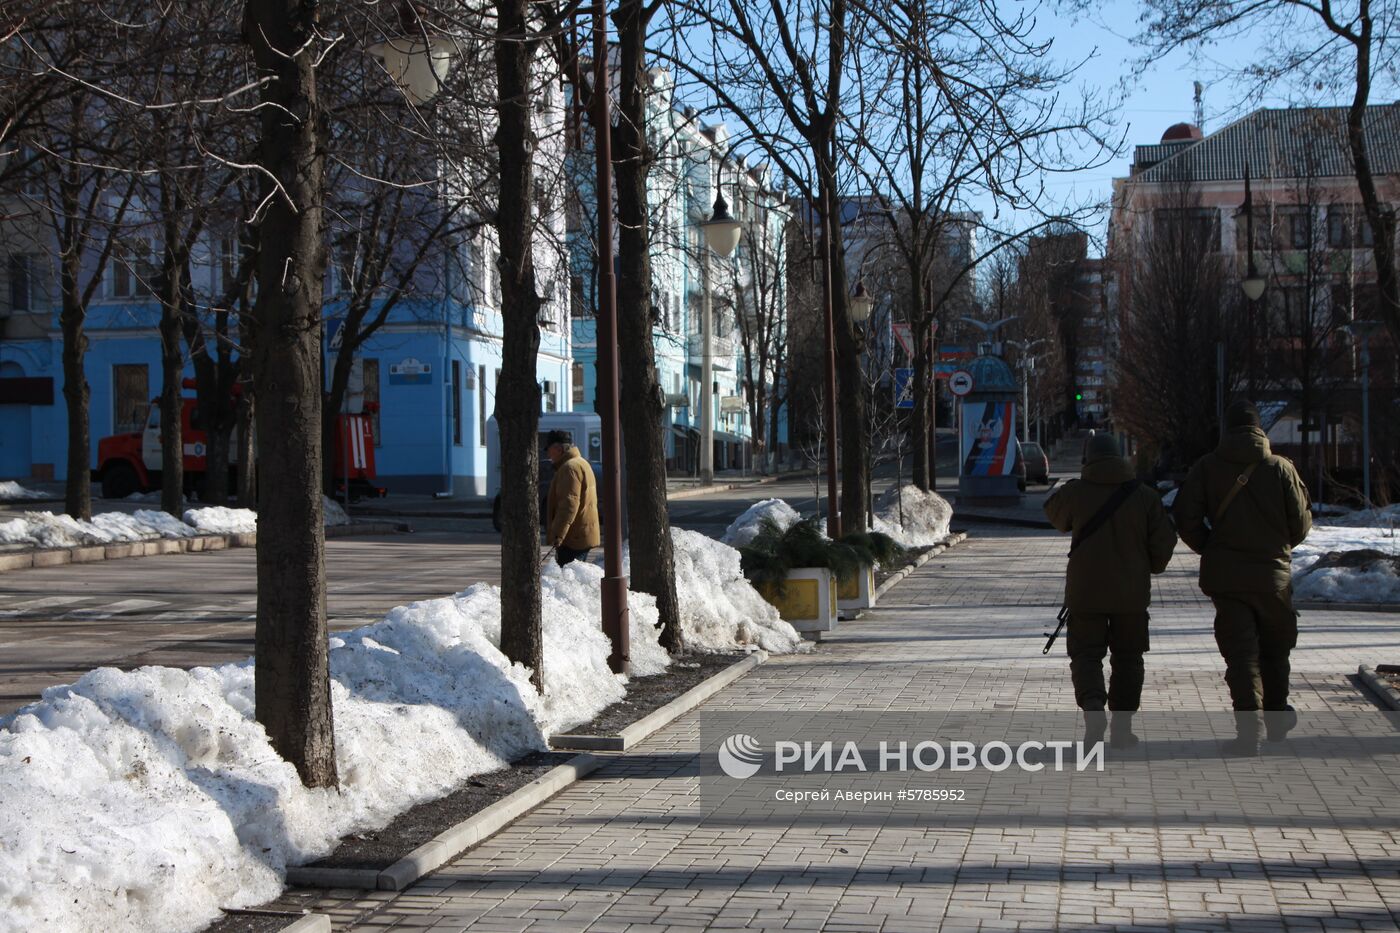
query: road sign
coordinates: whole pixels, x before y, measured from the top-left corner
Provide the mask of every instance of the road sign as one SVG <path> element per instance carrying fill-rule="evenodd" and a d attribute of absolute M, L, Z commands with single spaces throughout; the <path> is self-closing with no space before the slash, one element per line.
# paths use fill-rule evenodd
<path fill-rule="evenodd" d="M 343 341 L 345 319 L 332 317 L 326 320 L 325 326 L 328 348 L 329 352 L 338 352 L 341 348 Z"/>
<path fill-rule="evenodd" d="M 893 333 L 904 350 L 909 359 L 913 359 L 914 351 L 911 334 L 911 326 L 907 323 L 895 322 L 892 326 Z"/>
<path fill-rule="evenodd" d="M 953 395 L 960 397 L 966 396 L 973 390 L 974 384 L 972 375 L 967 370 L 959 370 L 951 374 L 948 380 L 948 386 Z"/>
<path fill-rule="evenodd" d="M 895 409 L 914 409 L 914 391 L 913 368 L 895 368 L 894 373 L 895 379 L 894 383 L 895 403 Z"/>

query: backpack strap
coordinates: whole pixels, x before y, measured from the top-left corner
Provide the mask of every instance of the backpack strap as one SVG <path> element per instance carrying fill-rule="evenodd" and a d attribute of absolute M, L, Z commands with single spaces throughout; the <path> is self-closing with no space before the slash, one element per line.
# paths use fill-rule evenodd
<path fill-rule="evenodd" d="M 1070 550 L 1071 554 L 1089 537 L 1099 530 L 1126 501 L 1141 484 L 1134 478 L 1120 485 L 1083 527 L 1072 538 Z"/>
<path fill-rule="evenodd" d="M 1227 493 L 1213 516 L 1212 527 L 1218 527 L 1227 511 L 1241 491 L 1245 488 L 1254 472 L 1262 461 L 1256 461 L 1248 466 L 1236 479 Z"/>

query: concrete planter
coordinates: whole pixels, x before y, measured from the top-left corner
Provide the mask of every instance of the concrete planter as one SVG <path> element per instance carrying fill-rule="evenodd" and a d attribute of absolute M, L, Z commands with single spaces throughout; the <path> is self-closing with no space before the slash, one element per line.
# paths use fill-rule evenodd
<path fill-rule="evenodd" d="M 874 568 L 870 565 L 862 565 L 858 571 L 838 579 L 837 590 L 837 601 L 839 618 L 843 620 L 854 619 L 864 610 L 875 607 L 877 601 L 874 583 Z"/>
<path fill-rule="evenodd" d="M 756 588 L 763 597 L 778 610 L 782 618 L 802 633 L 822 633 L 834 630 L 838 617 L 837 594 L 833 574 L 826 568 L 797 568 L 788 572 L 782 588 L 767 584 L 758 584 Z"/>

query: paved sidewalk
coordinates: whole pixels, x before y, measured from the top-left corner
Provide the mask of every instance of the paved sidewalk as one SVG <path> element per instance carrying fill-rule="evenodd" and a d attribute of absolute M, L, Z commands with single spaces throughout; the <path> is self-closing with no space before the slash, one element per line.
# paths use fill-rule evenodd
<path fill-rule="evenodd" d="M 981 526 L 967 543 L 927 564 L 892 591 L 883 605 L 806 656 L 778 658 L 454 862 L 401 894 L 333 892 L 289 894 L 284 902 L 329 913 L 339 930 L 630 931 L 718 929 L 906 931 L 1017 930 L 1395 930 L 1400 911 L 1400 834 L 1382 827 L 1335 829 L 1318 822 L 1273 827 L 1162 821 L 1127 825 L 941 825 L 907 820 L 843 821 L 838 811 L 820 823 L 722 825 L 697 818 L 699 726 L 708 712 L 737 710 L 872 711 L 1073 709 L 1065 656 L 1041 657 L 1041 636 L 1058 606 L 1066 540 L 1039 530 Z M 1208 606 L 1194 589 L 1195 558 L 1182 548 L 1156 586 L 1145 710 L 1226 709 Z M 1400 621 L 1396 615 L 1333 612 L 1303 615 L 1301 644 L 1294 655 L 1294 701 L 1300 710 L 1366 710 L 1374 707 L 1346 676 L 1358 663 L 1394 653 Z"/>

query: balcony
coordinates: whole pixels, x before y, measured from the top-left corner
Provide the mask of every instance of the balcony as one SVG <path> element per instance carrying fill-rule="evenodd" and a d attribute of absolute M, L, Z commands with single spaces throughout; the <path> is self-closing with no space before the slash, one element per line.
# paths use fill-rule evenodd
<path fill-rule="evenodd" d="M 736 343 L 732 335 L 721 336 L 717 334 L 712 337 L 712 367 L 717 370 L 731 371 L 735 369 L 735 361 Z M 702 365 L 704 346 L 700 333 L 693 333 L 688 336 L 688 363 L 695 366 Z"/>

